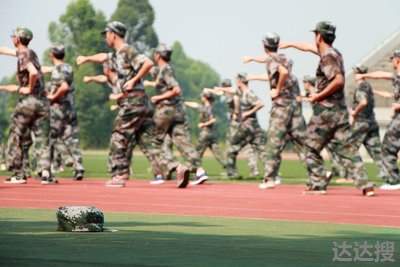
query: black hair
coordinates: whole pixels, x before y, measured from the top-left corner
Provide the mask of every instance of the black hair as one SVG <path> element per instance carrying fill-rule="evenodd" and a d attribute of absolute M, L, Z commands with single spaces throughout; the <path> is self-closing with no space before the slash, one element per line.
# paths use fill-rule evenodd
<path fill-rule="evenodd" d="M 278 50 L 278 45 L 277 47 L 273 47 L 265 46 L 264 44 L 264 49 L 268 51 L 269 52 L 277 52 Z"/>
<path fill-rule="evenodd" d="M 23 37 L 19 37 L 20 43 L 25 46 L 29 45 L 29 44 L 31 40 L 31 39 Z"/>
<path fill-rule="evenodd" d="M 63 50 L 56 49 L 52 49 L 52 54 L 55 58 L 59 60 L 63 60 L 65 56 L 65 51 Z"/>
<path fill-rule="evenodd" d="M 334 34 L 320 33 L 322 39 L 326 44 L 331 45 L 332 45 L 335 40 L 336 36 Z"/>

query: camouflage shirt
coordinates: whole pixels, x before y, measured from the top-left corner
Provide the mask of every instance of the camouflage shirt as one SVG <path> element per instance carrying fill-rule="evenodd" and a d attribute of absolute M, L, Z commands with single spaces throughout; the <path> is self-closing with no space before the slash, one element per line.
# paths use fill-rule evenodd
<path fill-rule="evenodd" d="M 200 117 L 199 115 L 199 120 L 201 123 L 205 123 L 209 121 L 214 118 L 213 114 L 212 107 L 211 105 L 207 106 L 205 105 L 201 105 L 199 109 Z M 213 127 L 213 124 L 212 124 L 205 128 L 207 128 L 209 129 Z"/>
<path fill-rule="evenodd" d="M 73 71 L 72 67 L 68 64 L 64 63 L 55 66 L 51 74 L 50 84 L 48 89 L 49 93 L 56 93 L 58 89 L 64 81 L 65 82 L 69 85 L 69 91 L 63 96 L 54 102 L 63 103 L 69 103 L 73 104 L 73 93 L 74 89 L 73 82 Z"/>
<path fill-rule="evenodd" d="M 39 73 L 38 78 L 31 94 L 35 96 L 44 97 L 44 79 L 41 70 L 41 66 L 38 58 L 35 52 L 30 49 L 25 49 L 27 50 L 17 51 L 16 55 L 17 57 L 17 71 L 16 75 L 18 80 L 21 87 L 29 86 L 29 73 L 28 68 L 29 62 L 33 64 Z"/>
<path fill-rule="evenodd" d="M 243 113 L 252 109 L 256 104 L 259 100 L 259 99 L 256 95 L 252 90 L 248 90 L 247 92 L 242 92 L 242 94 L 240 96 L 240 108 L 242 113 Z M 249 116 L 246 120 L 250 118 L 256 118 L 256 113 L 254 113 L 250 116 Z"/>
<path fill-rule="evenodd" d="M 316 85 L 317 93 L 323 91 L 336 76 L 336 75 L 341 74 L 345 78 L 345 73 L 343 60 L 342 56 L 339 51 L 334 48 L 329 48 L 324 54 L 320 55 L 320 60 L 319 65 L 316 72 Z M 322 105 L 326 107 L 332 107 L 336 106 L 340 108 L 346 108 L 345 99 L 344 86 L 339 89 L 333 94 L 324 99 L 325 100 L 318 102 Z"/>
<path fill-rule="evenodd" d="M 393 84 L 394 91 L 393 93 L 395 102 L 398 103 L 400 103 L 400 74 L 396 74 L 394 75 Z"/>
<path fill-rule="evenodd" d="M 357 115 L 357 119 L 368 120 L 374 120 L 375 118 L 374 108 L 375 104 L 374 100 L 373 91 L 371 85 L 366 81 L 362 81 L 355 90 L 353 100 L 353 104 L 352 106 L 354 110 L 359 104 L 361 102 L 365 100 L 368 102 L 367 106 Z"/>
<path fill-rule="evenodd" d="M 174 72 L 172 68 L 169 64 L 167 64 L 161 67 L 153 68 L 152 73 L 151 73 L 155 81 L 156 85 L 155 84 L 156 93 L 157 95 L 161 95 L 179 85 L 175 77 Z M 181 102 L 182 101 L 181 96 L 174 96 L 174 97 L 160 101 L 156 104 L 158 105 L 159 104 L 174 105 Z"/>
<path fill-rule="evenodd" d="M 267 59 L 266 66 L 270 84 L 271 89 L 276 89 L 279 79 L 279 66 L 283 66 L 288 70 L 289 74 L 287 79 L 282 89 L 281 90 L 280 95 L 273 101 L 280 102 L 283 100 L 294 100 L 293 86 L 295 85 L 296 78 L 291 72 L 293 64 L 292 60 L 288 59 L 284 54 L 272 54 Z"/>
<path fill-rule="evenodd" d="M 126 90 L 123 88 L 124 84 L 131 79 L 136 76 L 136 75 L 147 58 L 143 55 L 138 53 L 133 46 L 125 44 L 119 51 L 115 51 L 108 54 L 108 57 L 110 68 L 116 72 L 117 76 L 116 86 L 123 92 Z M 134 86 L 133 90 L 137 90 L 144 91 L 143 80 L 139 80 Z"/>

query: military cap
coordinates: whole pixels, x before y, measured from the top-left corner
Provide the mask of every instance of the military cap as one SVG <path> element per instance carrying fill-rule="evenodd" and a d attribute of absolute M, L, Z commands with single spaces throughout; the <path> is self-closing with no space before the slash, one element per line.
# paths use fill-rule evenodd
<path fill-rule="evenodd" d="M 368 72 L 368 67 L 367 67 L 363 65 L 357 65 L 353 66 L 353 69 L 354 73 L 359 74 L 364 74 Z"/>
<path fill-rule="evenodd" d="M 273 32 L 268 32 L 265 36 L 263 40 L 263 43 L 265 47 L 274 49 L 275 48 L 279 47 L 280 37 L 277 33 Z"/>
<path fill-rule="evenodd" d="M 313 31 L 311 32 L 324 34 L 328 35 L 332 35 L 335 36 L 336 28 L 337 27 L 330 22 L 328 21 L 320 21 L 322 22 L 318 22 L 315 28 L 315 29 L 311 30 Z"/>
<path fill-rule="evenodd" d="M 247 79 L 247 75 L 248 77 L 247 73 L 243 72 L 241 72 L 237 74 L 236 78 L 243 82 L 247 82 L 248 81 Z"/>
<path fill-rule="evenodd" d="M 391 57 L 389 58 L 391 59 L 396 58 L 400 58 L 400 49 L 396 49 L 393 53 Z"/>
<path fill-rule="evenodd" d="M 33 39 L 33 34 L 31 30 L 27 28 L 21 27 L 19 27 L 14 30 L 13 35 L 14 36 L 31 40 Z"/>
<path fill-rule="evenodd" d="M 64 45 L 53 45 L 51 49 L 52 53 L 58 54 L 65 53 L 65 49 Z"/>
<path fill-rule="evenodd" d="M 221 84 L 221 87 L 231 87 L 232 85 L 232 83 L 230 79 L 225 79 L 221 82 L 220 86 Z"/>
<path fill-rule="evenodd" d="M 105 34 L 107 32 L 113 32 L 119 36 L 123 38 L 124 38 L 127 31 L 127 27 L 122 23 L 118 21 L 111 21 L 113 22 L 109 22 L 106 27 L 102 32 L 102 34 Z"/>

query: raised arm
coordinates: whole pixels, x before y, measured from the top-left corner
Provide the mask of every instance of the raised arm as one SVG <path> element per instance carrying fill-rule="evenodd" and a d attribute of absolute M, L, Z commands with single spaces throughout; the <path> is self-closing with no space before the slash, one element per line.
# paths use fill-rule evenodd
<path fill-rule="evenodd" d="M 392 98 L 393 96 L 393 94 L 392 93 L 380 90 L 373 89 L 373 93 L 379 96 L 386 98 Z"/>
<path fill-rule="evenodd" d="M 108 54 L 106 53 L 100 53 L 96 54 L 88 56 L 78 56 L 76 60 L 77 65 L 79 65 L 87 63 L 100 63 L 100 64 L 105 62 L 108 58 Z"/>
<path fill-rule="evenodd" d="M 308 52 L 318 55 L 318 50 L 316 46 L 314 44 L 302 42 L 281 42 L 279 46 L 280 50 L 281 49 L 293 48 L 304 52 Z"/>
<path fill-rule="evenodd" d="M 18 85 L 0 85 L 0 91 L 13 92 L 17 92 L 19 87 Z"/>
<path fill-rule="evenodd" d="M 194 109 L 198 109 L 200 108 L 200 104 L 196 103 L 198 102 L 189 101 L 185 101 L 184 104 L 189 107 Z"/>
<path fill-rule="evenodd" d="M 266 55 L 263 55 L 254 57 L 250 56 L 245 56 L 242 58 L 242 62 L 245 64 L 252 62 L 261 63 L 266 63 L 267 57 Z"/>
<path fill-rule="evenodd" d="M 5 55 L 12 56 L 16 57 L 16 51 L 15 49 L 11 49 L 7 47 L 0 47 L 0 55 Z"/>
<path fill-rule="evenodd" d="M 43 74 L 47 74 L 52 72 L 54 69 L 54 67 L 52 66 L 41 66 L 41 70 Z"/>
<path fill-rule="evenodd" d="M 97 75 L 95 76 L 84 76 L 83 79 L 84 82 L 87 83 L 95 82 L 96 83 L 103 84 L 108 82 L 107 76 L 103 75 Z"/>
<path fill-rule="evenodd" d="M 391 80 L 394 78 L 394 74 L 390 72 L 380 71 L 374 71 L 376 72 L 371 72 L 363 74 L 356 74 L 355 76 L 356 80 L 369 79 L 380 79 Z"/>

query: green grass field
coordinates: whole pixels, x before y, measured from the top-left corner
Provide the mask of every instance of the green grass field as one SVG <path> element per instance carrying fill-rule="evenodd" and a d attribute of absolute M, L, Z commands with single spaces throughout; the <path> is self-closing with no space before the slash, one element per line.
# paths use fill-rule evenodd
<path fill-rule="evenodd" d="M 333 242 L 353 244 L 357 242 L 366 242 L 373 245 L 378 241 L 392 241 L 400 245 L 400 229 L 389 229 L 352 225 L 343 225 L 255 220 L 224 218 L 188 217 L 124 213 L 106 213 L 107 228 L 118 229 L 118 232 L 90 233 L 72 233 L 56 232 L 55 211 L 43 210 L 20 210 L 0 209 L 0 266 L 7 266 L 183 266 L 298 266 L 353 266 L 354 264 L 333 262 Z M 359 263 L 359 266 L 398 266 L 398 262 L 390 263 Z"/>
<path fill-rule="evenodd" d="M 352 225 L 258 220 L 228 218 L 198 217 L 128 213 L 106 213 L 106 227 L 119 230 L 115 232 L 93 233 L 67 233 L 55 231 L 56 227 L 55 210 L 17 209 L 4 209 L 0 210 L 0 266 L 146 266 L 150 267 L 161 266 L 287 266 L 306 267 L 319 266 L 398 266 L 399 257 L 398 252 L 400 244 L 400 229 L 397 229 Z M 375 245 L 377 241 L 394 241 L 396 247 L 394 263 L 350 263 L 334 262 L 333 242 L 341 243 L 345 241 L 349 244 L 368 242 L 369 245 Z M 106 152 L 85 152 L 86 177 L 107 178 L 106 159 Z M 284 161 L 280 171 L 285 183 L 304 184 L 307 178 L 304 166 L 298 161 Z M 151 179 L 148 161 L 143 156 L 136 156 L 133 163 L 134 177 L 141 179 Z M 221 175 L 222 169 L 212 157 L 204 159 L 204 165 L 212 179 L 224 181 L 225 177 Z M 376 181 L 377 168 L 373 165 L 367 163 L 368 175 Z M 244 176 L 249 175 L 245 160 L 238 160 L 238 167 Z M 242 181 L 255 182 L 262 178 L 247 178 Z M 70 170 L 59 175 L 66 177 L 71 175 Z"/>
<path fill-rule="evenodd" d="M 85 174 L 86 178 L 109 178 L 109 174 L 107 172 L 107 151 L 86 151 L 84 154 L 84 165 L 86 169 Z M 284 182 L 288 184 L 304 184 L 308 178 L 304 164 L 298 160 L 283 160 L 280 172 L 285 181 Z M 151 179 L 152 177 L 150 166 L 146 158 L 140 154 L 138 155 L 134 154 L 132 166 L 133 172 L 133 177 L 140 179 Z M 225 181 L 227 180 L 223 173 L 224 171 L 220 164 L 211 156 L 203 158 L 203 165 L 212 180 L 218 180 Z M 244 177 L 242 181 L 260 181 L 262 177 L 249 177 L 249 169 L 247 165 L 247 161 L 243 159 L 239 159 L 237 162 L 237 166 L 240 174 Z M 365 166 L 370 179 L 377 183 L 382 183 L 381 179 L 377 177 L 378 170 L 374 163 L 366 163 Z M 72 173 L 71 169 L 68 169 L 62 173 L 56 175 L 58 177 L 72 177 Z M 263 167 L 259 162 L 259 169 L 262 173 Z M 5 172 L 0 172 L 2 176 L 9 175 Z"/>

